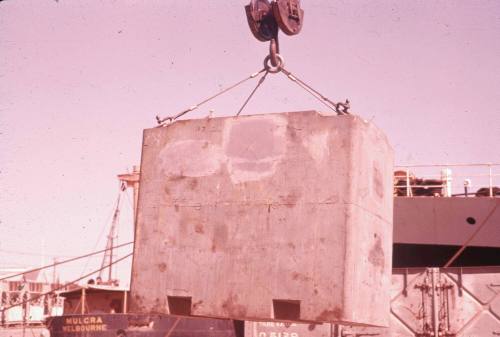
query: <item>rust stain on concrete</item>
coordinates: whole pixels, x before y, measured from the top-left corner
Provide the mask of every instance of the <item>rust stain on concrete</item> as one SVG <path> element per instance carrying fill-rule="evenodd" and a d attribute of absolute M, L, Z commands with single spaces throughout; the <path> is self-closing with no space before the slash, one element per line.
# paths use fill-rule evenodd
<path fill-rule="evenodd" d="M 192 309 L 195 310 L 204 302 L 201 300 L 199 301 L 198 301 L 192 304 Z"/>
<path fill-rule="evenodd" d="M 198 185 L 198 180 L 196 178 L 192 178 L 192 180 L 191 178 L 188 184 L 189 188 L 192 190 L 196 189 L 196 188 Z"/>
<path fill-rule="evenodd" d="M 170 175 L 168 178 L 169 181 L 174 182 L 182 180 L 186 178 L 187 177 L 183 175 L 182 172 L 180 174 Z"/>
<path fill-rule="evenodd" d="M 228 236 L 227 226 L 224 224 L 219 224 L 214 227 L 213 240 L 213 246 L 225 246 L 226 242 L 227 242 Z"/>
<path fill-rule="evenodd" d="M 247 311 L 246 307 L 242 305 L 237 303 L 238 297 L 238 296 L 234 294 L 230 294 L 230 296 L 222 303 L 222 307 L 225 312 L 231 317 L 245 317 Z"/>
<path fill-rule="evenodd" d="M 382 175 L 381 171 L 379 167 L 378 163 L 374 162 L 373 177 L 373 189 L 375 190 L 375 194 L 381 199 L 383 199 L 384 195 L 384 187 Z"/>
<path fill-rule="evenodd" d="M 283 204 L 289 208 L 294 208 L 300 198 L 300 192 L 298 192 L 294 191 L 282 197 L 282 200 Z"/>
<path fill-rule="evenodd" d="M 164 263 L 159 263 L 158 266 L 159 271 L 161 272 L 165 272 L 167 269 L 167 265 Z"/>
<path fill-rule="evenodd" d="M 202 224 L 199 223 L 195 225 L 195 232 L 201 234 L 205 233 L 204 232 L 204 229 Z"/>
<path fill-rule="evenodd" d="M 293 272 L 292 275 L 292 279 L 298 281 L 302 282 L 307 281 L 311 279 L 311 277 L 309 277 L 301 273 L 297 272 Z"/>
<path fill-rule="evenodd" d="M 383 272 L 385 264 L 385 259 L 384 252 L 382 247 L 382 243 L 380 237 L 375 234 L 376 241 L 372 248 L 371 248 L 369 253 L 368 260 L 371 264 L 382 269 Z"/>
<path fill-rule="evenodd" d="M 336 307 L 332 310 L 324 310 L 317 318 L 318 321 L 337 321 L 341 319 L 342 318 L 343 312 L 341 308 L 337 307 Z"/>

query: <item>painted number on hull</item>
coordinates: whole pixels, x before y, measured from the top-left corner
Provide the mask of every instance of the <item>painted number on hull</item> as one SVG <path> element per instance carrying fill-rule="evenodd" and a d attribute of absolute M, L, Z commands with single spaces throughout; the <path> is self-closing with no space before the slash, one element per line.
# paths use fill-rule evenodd
<path fill-rule="evenodd" d="M 259 332 L 258 337 L 299 337 L 299 334 L 295 332 L 287 333 L 289 332 Z"/>

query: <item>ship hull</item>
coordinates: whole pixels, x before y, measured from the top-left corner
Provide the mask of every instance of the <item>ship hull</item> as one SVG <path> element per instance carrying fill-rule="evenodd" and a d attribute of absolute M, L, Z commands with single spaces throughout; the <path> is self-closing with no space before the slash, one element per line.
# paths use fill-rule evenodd
<path fill-rule="evenodd" d="M 55 317 L 51 317 L 47 319 L 47 326 L 50 332 L 51 337 L 163 337 L 167 336 L 172 337 L 239 337 L 243 335 L 243 323 L 226 320 L 203 318 L 190 318 L 162 315 L 128 314 L 86 314 L 84 315 L 67 315 Z"/>

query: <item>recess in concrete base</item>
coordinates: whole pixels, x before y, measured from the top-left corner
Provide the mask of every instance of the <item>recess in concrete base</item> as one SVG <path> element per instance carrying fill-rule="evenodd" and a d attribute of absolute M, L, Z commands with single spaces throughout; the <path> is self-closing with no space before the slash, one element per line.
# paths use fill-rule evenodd
<path fill-rule="evenodd" d="M 300 320 L 300 300 L 283 300 L 273 299 L 273 307 L 274 319 L 281 320 L 291 320 L 296 321 Z"/>
<path fill-rule="evenodd" d="M 178 315 L 187 316 L 191 315 L 191 307 L 192 301 L 191 297 L 173 296 L 167 296 L 168 305 L 170 313 L 170 314 L 174 315 Z"/>

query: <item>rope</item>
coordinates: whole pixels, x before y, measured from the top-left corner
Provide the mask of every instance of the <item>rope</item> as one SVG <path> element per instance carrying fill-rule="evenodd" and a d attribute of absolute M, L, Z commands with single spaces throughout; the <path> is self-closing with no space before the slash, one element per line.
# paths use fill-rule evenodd
<path fill-rule="evenodd" d="M 236 114 L 238 117 L 242 111 L 264 81 L 268 73 L 274 73 L 281 72 L 298 85 L 318 100 L 328 108 L 334 111 L 339 115 L 347 115 L 350 107 L 348 99 L 345 103 L 339 102 L 334 102 L 322 94 L 318 91 L 283 67 L 284 63 L 283 58 L 278 53 L 276 42 L 275 50 L 272 49 L 273 44 L 271 44 L 270 54 L 264 59 L 264 68 L 257 72 L 236 83 L 214 95 L 213 95 L 190 107 L 173 116 L 170 116 L 163 118 L 156 116 L 157 124 L 162 125 L 167 121 L 171 122 L 192 111 L 209 101 L 223 94 L 249 80 L 256 77 L 265 71 L 265 73 L 259 80 L 256 86 L 252 91 Z M 272 65 L 267 64 L 270 60 Z"/>
<path fill-rule="evenodd" d="M 484 226 L 488 221 L 489 219 L 494 213 L 498 207 L 500 203 L 496 203 L 495 207 L 494 207 L 476 230 L 454 255 L 452 256 L 444 266 L 444 268 L 448 268 L 461 254 L 467 247 L 470 243 L 477 235 Z"/>
<path fill-rule="evenodd" d="M 243 104 L 237 113 L 236 116 L 239 116 L 242 111 L 249 101 L 253 96 L 257 90 L 262 84 L 269 73 L 269 71 L 266 71 L 262 77 L 259 80 L 256 86 L 252 91 Z"/>
<path fill-rule="evenodd" d="M 252 74 L 244 79 L 236 83 L 214 95 L 213 95 L 190 107 L 184 110 L 177 114 L 178 115 L 162 118 L 156 116 L 157 121 L 160 125 L 168 121 L 173 121 L 186 114 L 187 113 L 192 111 L 196 109 L 200 106 L 213 99 L 225 93 L 238 86 L 251 79 L 256 77 L 266 70 L 265 68 Z"/>
<path fill-rule="evenodd" d="M 280 71 L 287 76 L 290 80 L 294 82 L 330 109 L 334 111 L 339 115 L 343 115 L 348 114 L 349 104 L 348 100 L 344 103 L 338 102 L 340 103 L 335 103 L 315 89 L 294 75 L 289 71 L 282 67 L 281 67 Z"/>
<path fill-rule="evenodd" d="M 39 294 L 39 295 L 29 299 L 16 304 L 11 305 L 1 309 L 2 313 L 14 307 L 23 305 L 32 301 L 35 301 L 46 295 L 52 294 L 53 293 L 66 287 L 68 285 L 64 284 L 59 286 L 52 290 L 44 293 Z M 133 253 L 129 253 L 123 257 L 114 261 L 111 263 L 107 265 L 89 273 L 78 278 L 70 282 L 71 285 L 71 283 L 75 283 L 94 274 L 115 264 L 133 255 Z"/>
<path fill-rule="evenodd" d="M 287 77 L 298 85 L 302 88 L 309 93 L 321 103 L 331 110 L 336 111 L 335 108 L 326 103 L 322 98 L 317 96 L 314 92 L 310 90 L 304 85 L 300 82 L 292 75 L 284 72 L 285 75 L 287 75 Z"/>
<path fill-rule="evenodd" d="M 102 250 L 83 255 L 58 262 L 48 265 L 36 268 L 26 271 L 0 278 L 0 281 L 22 275 L 41 270 L 48 268 L 55 267 L 55 266 L 70 262 L 87 257 L 101 253 L 107 251 L 111 249 L 119 248 L 133 243 L 133 241 L 125 243 L 116 246 L 107 248 Z"/>

